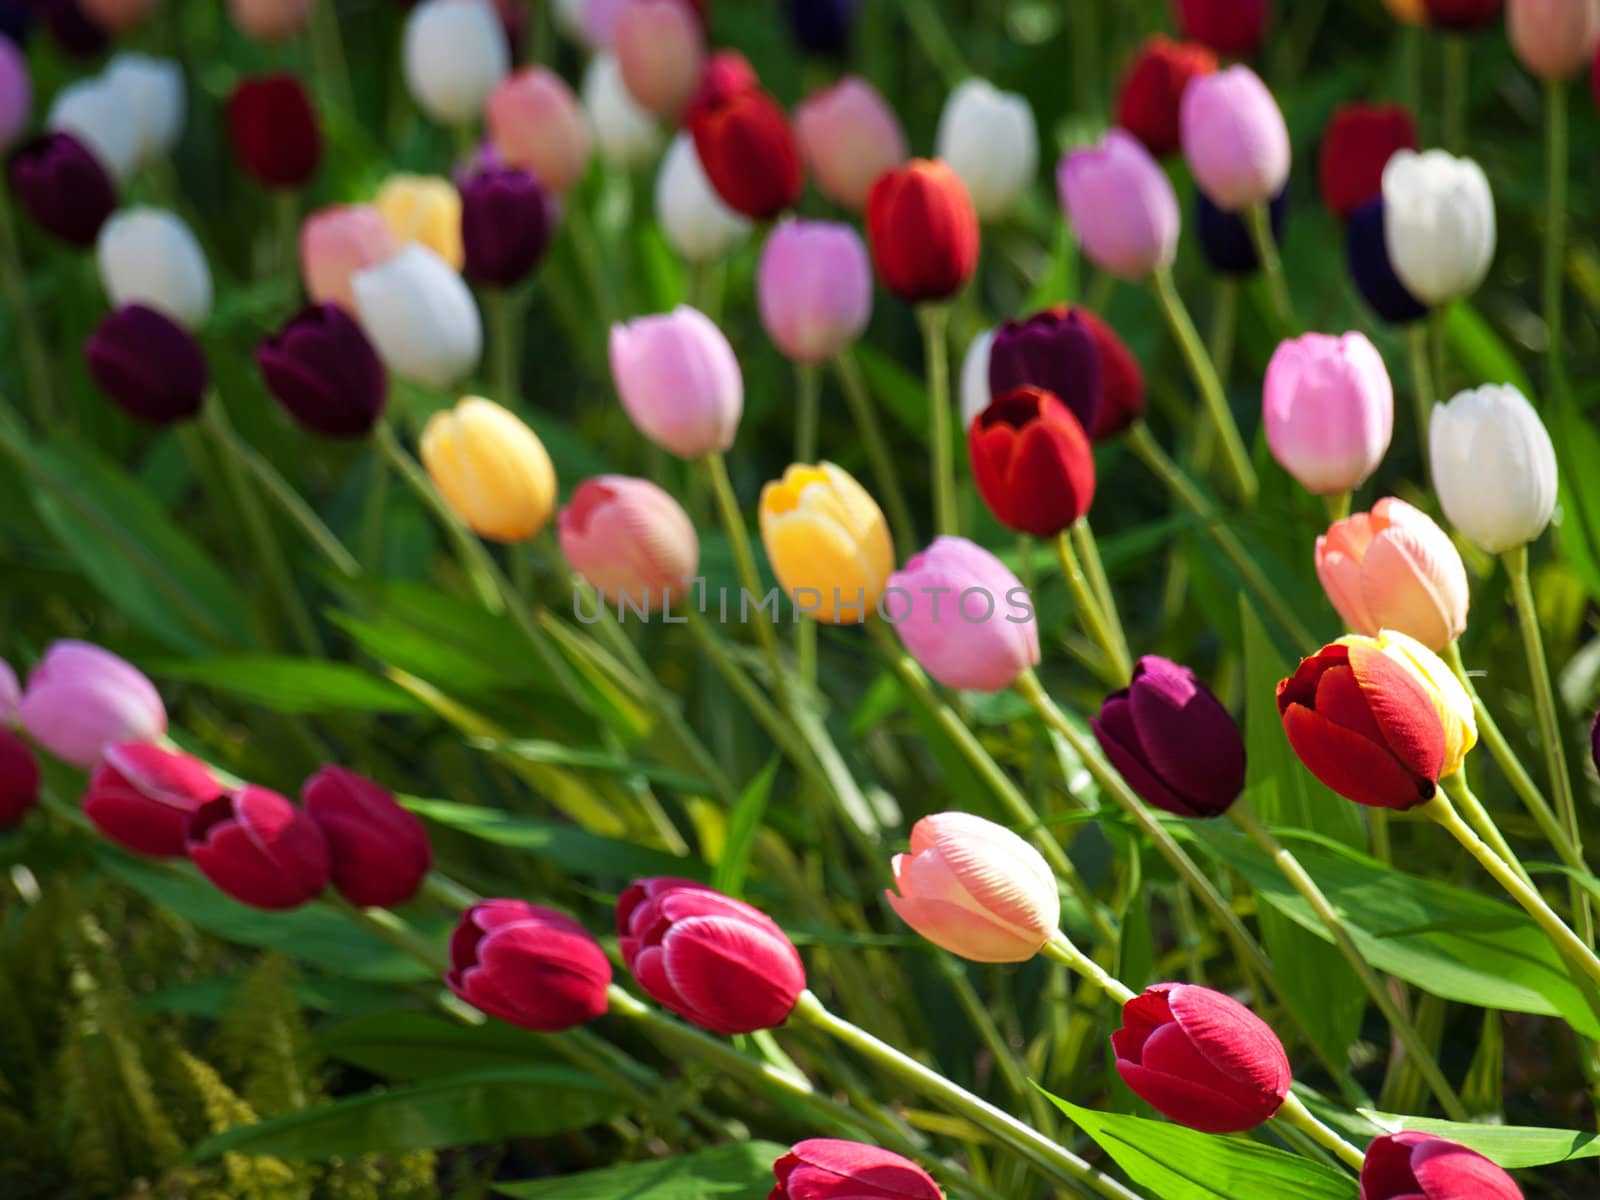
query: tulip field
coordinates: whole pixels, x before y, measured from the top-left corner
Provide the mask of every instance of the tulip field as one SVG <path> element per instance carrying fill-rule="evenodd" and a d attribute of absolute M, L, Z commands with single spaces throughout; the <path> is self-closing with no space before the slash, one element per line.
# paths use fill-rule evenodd
<path fill-rule="evenodd" d="M 1581 1200 L 1600 1192 L 1600 589 L 1600 0 L 0 0 L 0 1200 Z"/>

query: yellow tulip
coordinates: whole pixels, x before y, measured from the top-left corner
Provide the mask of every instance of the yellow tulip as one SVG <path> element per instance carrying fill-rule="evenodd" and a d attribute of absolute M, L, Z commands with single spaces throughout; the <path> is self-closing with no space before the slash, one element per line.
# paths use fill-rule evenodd
<path fill-rule="evenodd" d="M 504 543 L 516 543 L 535 537 L 551 519 L 557 499 L 557 477 L 548 453 L 537 435 L 506 408 L 479 397 L 462 398 L 453 410 L 436 413 L 427 424 L 420 443 L 422 461 L 432 481 L 452 510 L 480 537 Z"/>
<path fill-rule="evenodd" d="M 1345 645 L 1355 641 L 1375 643 L 1382 653 L 1408 670 L 1422 686 L 1432 700 L 1445 734 L 1445 756 L 1440 778 L 1448 777 L 1460 769 L 1466 755 L 1477 743 L 1476 719 L 1470 697 L 1451 669 L 1438 655 L 1414 638 L 1394 630 L 1381 630 L 1375 638 L 1361 638 L 1354 635 L 1339 640 Z"/>
<path fill-rule="evenodd" d="M 855 624 L 873 614 L 894 568 L 894 552 L 884 515 L 872 497 L 849 473 L 825 461 L 815 466 L 793 464 L 780 480 L 767 484 L 760 499 L 760 528 L 766 552 L 781 586 L 809 616 L 829 624 Z"/>
<path fill-rule="evenodd" d="M 462 203 L 458 190 L 443 177 L 397 174 L 390 177 L 380 189 L 374 201 L 375 206 L 399 242 L 417 242 L 431 249 L 458 271 L 463 267 L 465 254 L 462 238 Z"/>
<path fill-rule="evenodd" d="M 1396 20 L 1409 25 L 1424 25 L 1427 20 L 1427 12 L 1425 0 L 1383 0 L 1385 7 Z"/>

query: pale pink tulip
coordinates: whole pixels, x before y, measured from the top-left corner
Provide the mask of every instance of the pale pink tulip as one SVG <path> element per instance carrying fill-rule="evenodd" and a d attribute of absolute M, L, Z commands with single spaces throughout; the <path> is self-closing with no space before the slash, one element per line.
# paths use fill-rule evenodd
<path fill-rule="evenodd" d="M 508 165 L 532 171 L 551 191 L 564 195 L 580 180 L 588 164 L 593 138 L 579 101 L 564 80 L 550 69 L 535 66 L 518 71 L 497 85 L 487 100 L 485 117 L 490 138 Z"/>
<path fill-rule="evenodd" d="M 302 226 L 300 238 L 301 267 L 306 291 L 313 302 L 333 302 L 352 315 L 357 313 L 350 280 L 357 273 L 387 261 L 398 253 L 399 246 L 389 225 L 374 206 L 362 204 L 327 208 L 309 217 Z"/>
<path fill-rule="evenodd" d="M 848 76 L 803 102 L 795 111 L 795 129 L 805 163 L 824 195 L 840 206 L 857 211 L 863 210 L 873 184 L 884 172 L 903 163 L 909 157 L 905 135 L 897 116 L 871 84 L 856 76 Z"/>
<path fill-rule="evenodd" d="M 1264 384 L 1263 418 L 1268 445 L 1275 459 L 1311 494 L 1326 495 L 1350 491 L 1366 480 L 1378 466 L 1389 446 L 1393 425 L 1393 388 L 1381 355 L 1362 333 L 1349 333 L 1339 337 L 1313 333 L 1281 343 L 1269 363 Z"/>

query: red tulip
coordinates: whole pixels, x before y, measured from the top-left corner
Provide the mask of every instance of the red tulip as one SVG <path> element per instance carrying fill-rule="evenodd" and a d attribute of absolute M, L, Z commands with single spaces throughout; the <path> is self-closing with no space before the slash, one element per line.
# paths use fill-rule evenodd
<path fill-rule="evenodd" d="M 1491 25 L 1499 19 L 1503 6 L 1503 0 L 1425 0 L 1429 20 L 1434 26 L 1454 30 L 1473 30 Z"/>
<path fill-rule="evenodd" d="M 690 106 L 686 123 L 707 176 L 721 199 L 737 212 L 756 220 L 767 220 L 796 205 L 805 180 L 798 144 L 786 113 L 776 100 L 754 83 L 746 65 L 742 72 L 735 66 L 714 66 Z"/>
<path fill-rule="evenodd" d="M 1093 336 L 1100 356 L 1101 378 L 1101 401 L 1096 422 L 1088 432 L 1094 442 L 1098 443 L 1118 435 L 1143 416 L 1145 408 L 1145 384 L 1141 367 L 1126 343 L 1101 317 L 1080 305 L 1061 309 L 1073 314 L 1086 325 Z"/>
<path fill-rule="evenodd" d="M 1233 57 L 1248 57 L 1260 47 L 1271 16 L 1270 0 L 1174 0 L 1178 26 L 1184 38 L 1201 43 L 1222 55 Z"/>
<path fill-rule="evenodd" d="M 906 1158 L 874 1146 L 839 1139 L 813 1138 L 797 1143 L 772 1165 L 777 1182 L 767 1200 L 943 1200 L 943 1193 L 924 1170 Z"/>
<path fill-rule="evenodd" d="M 229 96 L 226 113 L 229 135 L 234 151 L 246 171 L 266 188 L 300 189 L 312 178 L 321 162 L 322 137 L 311 102 L 301 82 L 292 74 L 282 73 L 243 80 Z"/>
<path fill-rule="evenodd" d="M 432 864 L 432 847 L 420 819 L 399 804 L 392 793 L 373 781 L 338 766 L 326 766 L 304 784 L 301 795 L 303 807 L 321 829 L 328 845 L 333 886 L 351 903 L 365 907 L 392 907 L 413 899 Z"/>
<path fill-rule="evenodd" d="M 1506 1171 L 1477 1152 L 1452 1141 L 1426 1133 L 1409 1131 L 1377 1138 L 1368 1145 L 1360 1177 L 1361 1200 L 1524 1200 L 1521 1190 Z"/>
<path fill-rule="evenodd" d="M 541 1032 L 558 1032 L 581 1025 L 605 1013 L 612 970 L 603 950 L 583 926 L 560 912 L 512 899 L 493 899 L 477 903 L 464 914 L 450 940 L 451 967 L 444 981 L 457 996 L 489 1015 L 521 1027 Z"/>
<path fill-rule="evenodd" d="M 1027 386 L 999 398 L 978 416 L 967 433 L 975 482 L 985 503 L 1003 526 L 1040 537 L 1052 537 L 1073 525 L 1089 510 L 1095 490 L 1095 469 L 1088 439 L 1079 421 L 1052 393 Z"/>
<path fill-rule="evenodd" d="M 1399 105 L 1369 106 L 1355 102 L 1337 108 L 1324 135 L 1319 156 L 1318 175 L 1323 202 L 1339 219 L 1347 219 L 1356 209 L 1382 196 L 1382 170 L 1397 149 L 1419 149 L 1416 121 L 1408 109 Z"/>
<path fill-rule="evenodd" d="M 917 159 L 883 174 L 872 187 L 867 204 L 868 239 L 876 269 L 885 286 L 905 301 L 916 303 L 947 300 L 963 288 L 975 272 L 979 250 L 979 223 L 973 203 L 959 176 L 945 162 Z"/>
<path fill-rule="evenodd" d="M 25 740 L 11 731 L 0 727 L 0 830 L 10 829 L 20 823 L 26 815 L 38 802 L 40 787 L 40 772 L 34 752 Z"/>
<path fill-rule="evenodd" d="M 187 849 L 194 864 L 218 889 L 239 902 L 266 910 L 292 909 L 316 897 L 328 885 L 330 874 L 327 842 L 318 824 L 281 795 L 259 786 L 247 785 L 203 804 L 191 817 L 186 830 Z"/>
<path fill-rule="evenodd" d="M 154 857 L 180 857 L 186 853 L 185 829 L 189 820 L 202 805 L 218 797 L 224 789 L 204 763 L 186 754 L 170 752 L 148 743 L 127 743 L 107 747 L 101 764 L 91 776 L 82 803 L 83 813 L 106 838 L 135 852 Z"/>
<path fill-rule="evenodd" d="M 1139 139 L 1154 156 L 1163 157 L 1177 153 L 1181 149 L 1180 104 L 1184 89 L 1193 78 L 1213 72 L 1219 67 L 1215 54 L 1205 46 L 1195 43 L 1180 43 L 1156 34 L 1148 39 L 1124 72 L 1116 103 L 1117 124 Z"/>

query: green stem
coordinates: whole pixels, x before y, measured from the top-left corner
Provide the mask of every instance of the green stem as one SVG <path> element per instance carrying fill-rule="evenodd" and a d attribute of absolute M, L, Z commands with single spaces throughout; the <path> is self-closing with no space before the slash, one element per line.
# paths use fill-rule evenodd
<path fill-rule="evenodd" d="M 520 294 L 510 289 L 497 289 L 484 294 L 484 306 L 489 320 L 493 370 L 491 382 L 496 400 L 508 407 L 517 408 L 522 401 L 520 370 L 521 354 L 520 328 L 522 307 Z"/>
<path fill-rule="evenodd" d="M 937 535 L 953 535 L 959 532 L 956 508 L 953 439 L 953 415 L 951 409 L 947 336 L 950 309 L 939 305 L 924 305 L 917 312 L 925 345 L 926 378 L 930 407 L 930 463 L 934 496 L 934 527 Z"/>
<path fill-rule="evenodd" d="M 904 0 L 901 11 L 922 51 L 942 76 L 946 85 L 953 87 L 970 74 L 958 45 L 949 31 L 944 19 L 929 0 Z"/>
<path fill-rule="evenodd" d="M 1336 1132 L 1313 1115 L 1292 1091 L 1285 1099 L 1274 1118 L 1304 1133 L 1316 1143 L 1331 1152 L 1347 1166 L 1358 1173 L 1362 1170 L 1365 1160 L 1363 1152 L 1341 1137 Z"/>
<path fill-rule="evenodd" d="M 1121 659 L 1129 664 L 1131 673 L 1131 654 L 1116 602 L 1093 530 L 1086 515 L 1071 527 L 1071 535 L 1094 595 L 1110 633 L 1117 643 Z"/>
<path fill-rule="evenodd" d="M 797 400 L 794 462 L 810 465 L 818 462 L 818 435 L 820 419 L 820 373 L 815 363 L 796 363 Z M 802 613 L 795 627 L 796 653 L 801 683 L 808 690 L 815 689 L 817 681 L 818 623 Z"/>
<path fill-rule="evenodd" d="M 1425 320 L 1419 320 L 1406 327 L 1406 338 L 1410 367 L 1414 411 L 1419 442 L 1419 452 L 1425 475 L 1431 477 L 1431 457 L 1430 434 L 1431 416 L 1435 401 L 1435 392 L 1429 363 L 1428 324 Z"/>
<path fill-rule="evenodd" d="M 1272 229 L 1269 208 L 1264 202 L 1246 208 L 1243 215 L 1258 257 L 1270 299 L 1279 322 L 1286 335 L 1293 336 L 1299 333 L 1301 328 L 1293 303 Z"/>
<path fill-rule="evenodd" d="M 1545 85 L 1547 176 L 1546 189 L 1546 228 L 1543 249 L 1543 302 L 1548 345 L 1547 350 L 1550 383 L 1557 395 L 1565 395 L 1566 377 L 1564 362 L 1564 282 L 1567 222 L 1567 198 L 1569 167 L 1568 127 L 1568 86 L 1565 80 L 1551 79 Z"/>
<path fill-rule="evenodd" d="M 331 0 L 317 0 L 311 6 L 308 34 L 316 77 L 337 109 L 346 113 L 354 113 L 354 100 L 335 7 Z"/>
<path fill-rule="evenodd" d="M 1107 668 L 1105 675 L 1106 681 L 1117 687 L 1126 686 L 1132 672 L 1127 650 L 1113 633 L 1079 560 L 1068 532 L 1064 530 L 1055 537 L 1054 544 L 1063 574 L 1073 595 L 1081 625 L 1105 656 Z"/>
<path fill-rule="evenodd" d="M 735 560 L 738 577 L 744 593 L 757 602 L 754 625 L 758 641 L 767 659 L 772 678 L 772 689 L 780 708 L 787 713 L 792 709 L 777 633 L 762 601 L 764 597 L 747 529 L 722 454 L 714 451 L 703 460 Z M 743 617 L 745 596 L 740 597 L 740 613 Z"/>
<path fill-rule="evenodd" d="M 299 194 L 292 190 L 277 190 L 272 193 L 271 200 L 276 231 L 276 242 L 273 263 L 274 272 L 281 278 L 297 278 L 299 273 Z"/>
<path fill-rule="evenodd" d="M 343 913 L 352 921 L 388 944 L 415 958 L 442 977 L 452 967 L 447 946 L 427 939 L 402 918 L 384 909 L 360 907 L 343 898 L 338 892 L 330 888 L 324 895 L 324 902 Z"/>
<path fill-rule="evenodd" d="M 1330 521 L 1335 522 L 1343 520 L 1350 516 L 1352 501 L 1352 494 L 1349 490 L 1337 493 L 1324 495 L 1323 499 Z"/>
<path fill-rule="evenodd" d="M 852 352 L 847 349 L 833 362 L 875 477 L 895 541 L 901 553 L 909 553 L 917 544 L 914 524 L 902 485 L 859 364 Z"/>
<path fill-rule="evenodd" d="M 1470 43 L 1463 33 L 1445 33 L 1443 37 L 1442 138 L 1444 148 L 1455 154 L 1463 153 L 1465 142 L 1468 74 L 1470 59 Z"/>
<path fill-rule="evenodd" d="M 52 386 L 49 359 L 27 288 L 26 279 L 18 247 L 9 188 L 0 188 L 0 278 L 17 332 L 16 342 L 21 355 L 30 406 L 40 430 L 50 429 L 53 417 Z"/>
<path fill-rule="evenodd" d="M 1208 351 L 1219 379 L 1225 386 L 1230 376 L 1236 336 L 1239 283 L 1233 277 L 1219 276 L 1216 283 L 1208 344 Z"/>
<path fill-rule="evenodd" d="M 602 329 L 608 328 L 618 312 L 600 245 L 584 204 L 574 201 L 565 206 L 563 218 L 582 272 L 588 285 L 594 307 L 593 316 Z"/>

